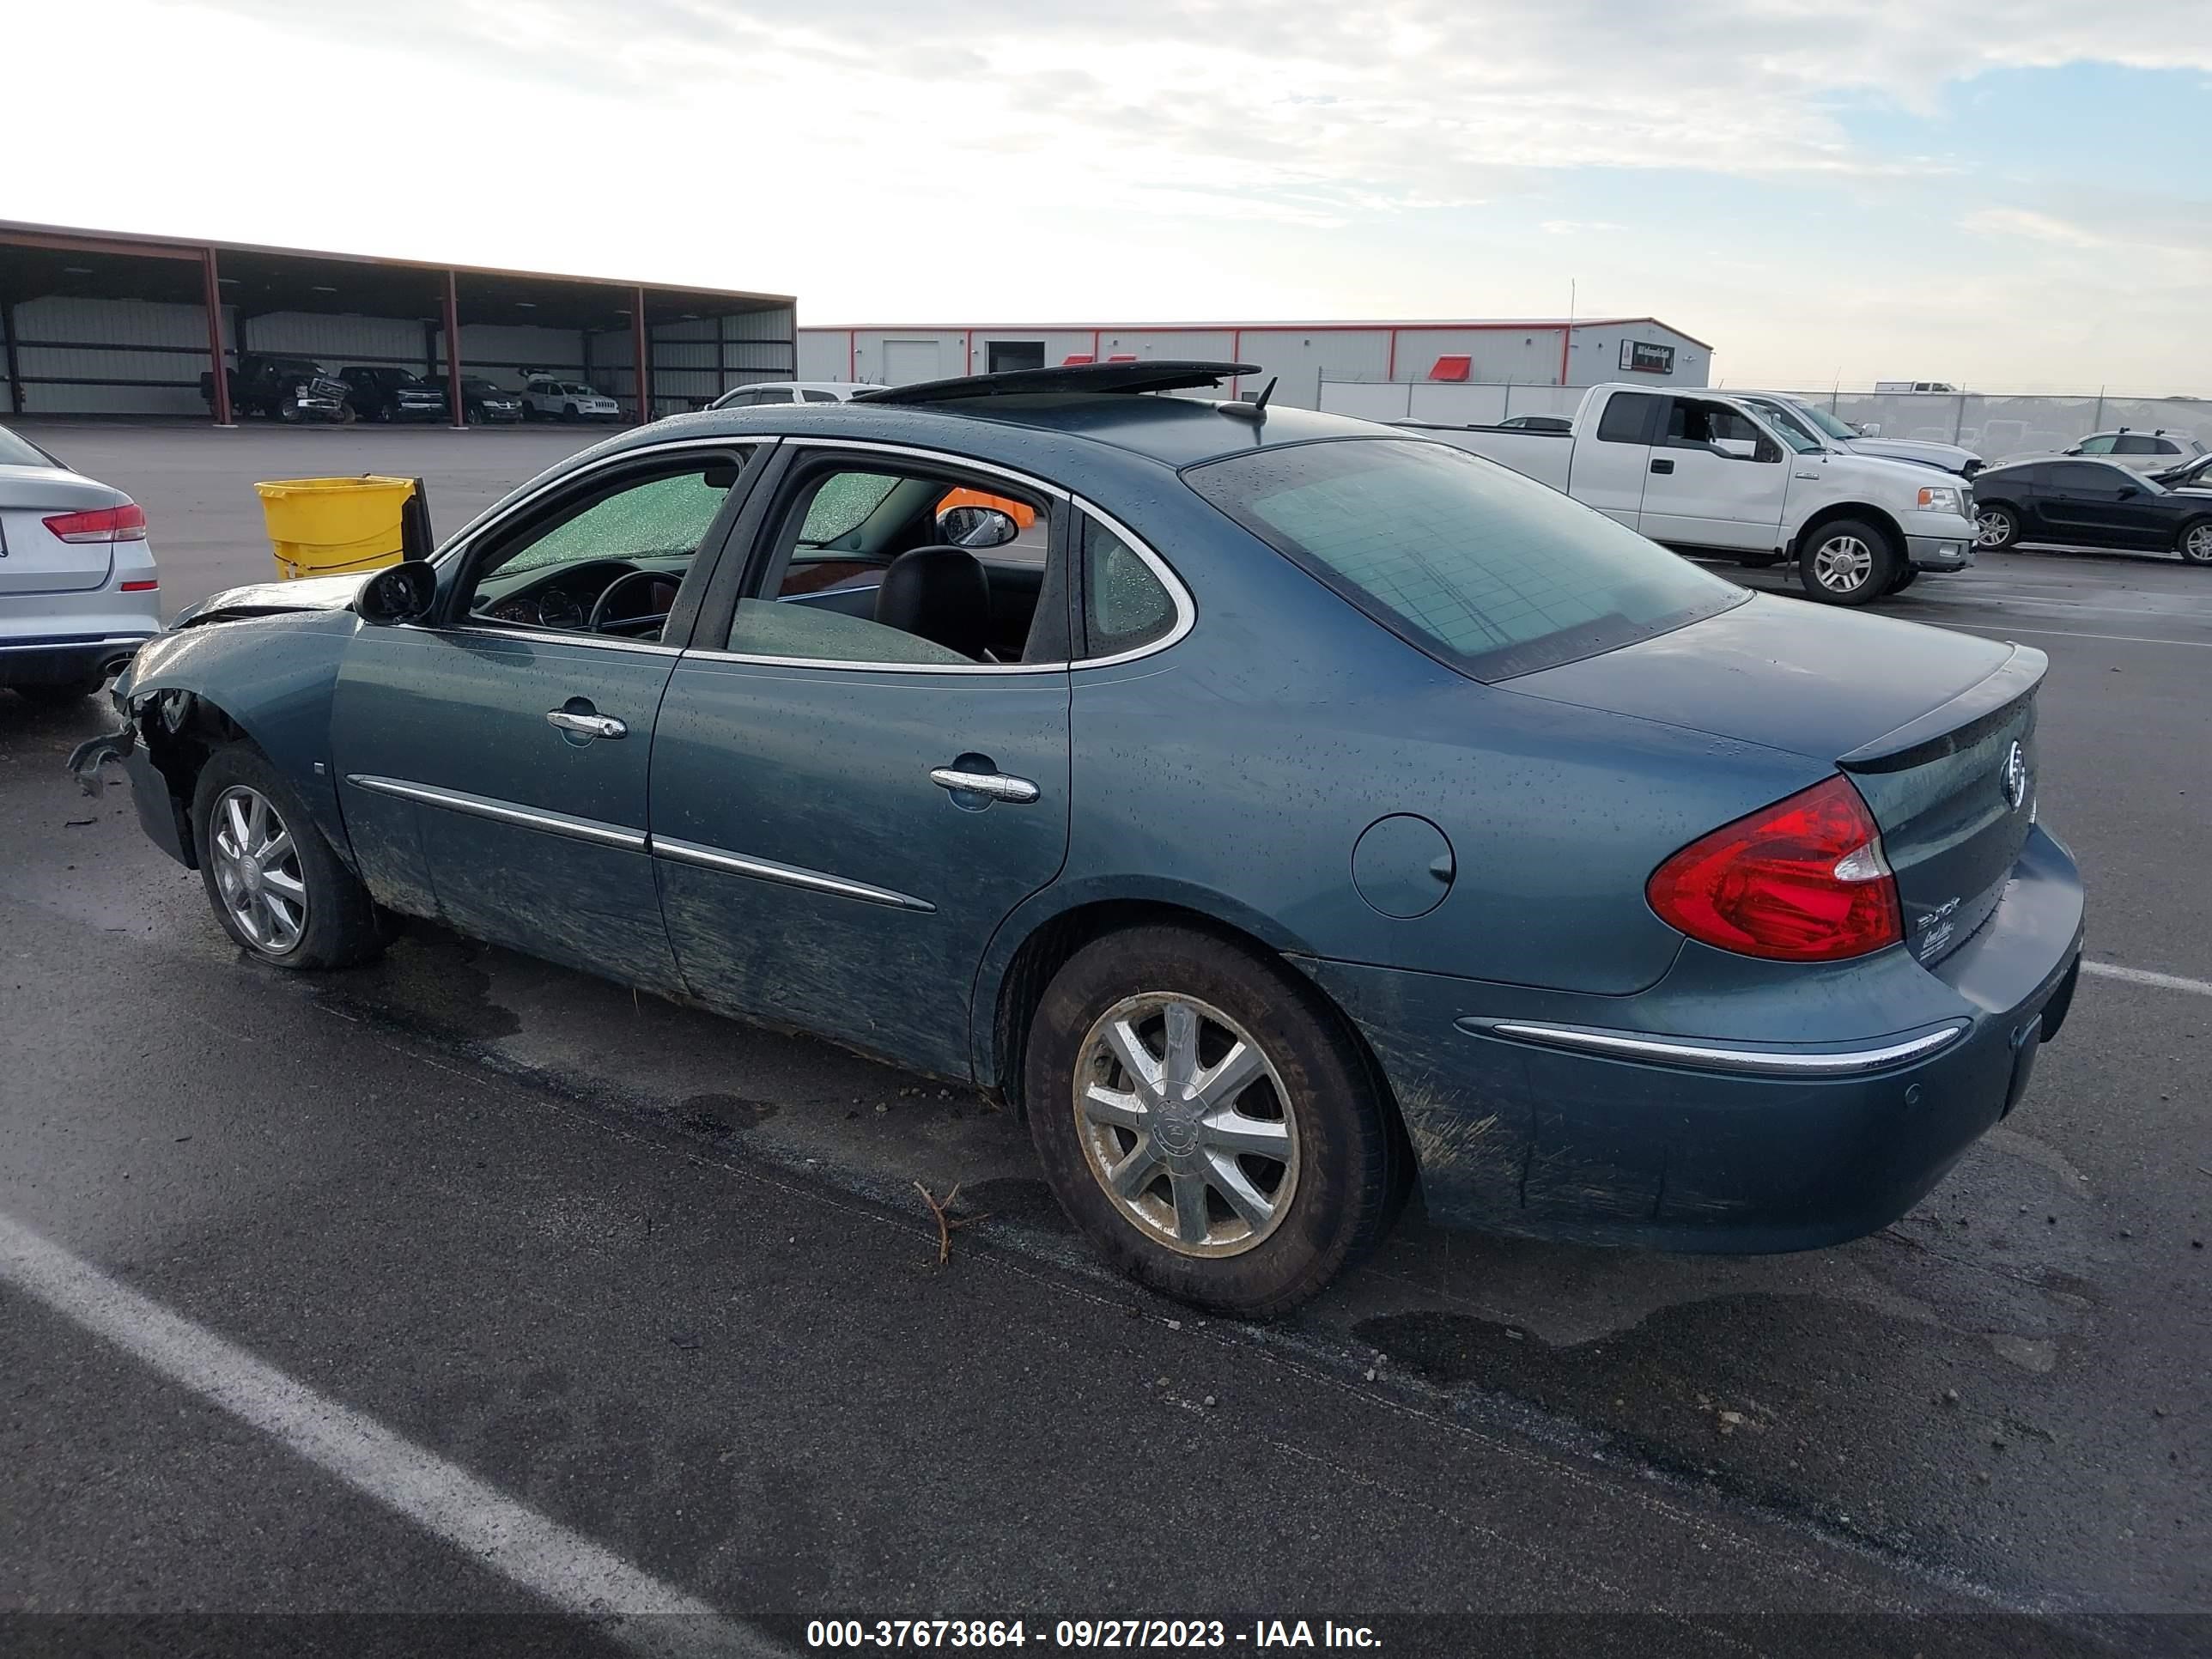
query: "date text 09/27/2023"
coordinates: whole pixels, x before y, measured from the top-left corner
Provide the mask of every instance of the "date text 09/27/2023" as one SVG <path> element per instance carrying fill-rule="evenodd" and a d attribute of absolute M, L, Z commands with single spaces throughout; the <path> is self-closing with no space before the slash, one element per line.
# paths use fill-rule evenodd
<path fill-rule="evenodd" d="M 1247 1627 L 1217 1620 L 1111 1619 L 1059 1620 L 1032 1628 L 1024 1620 L 934 1619 L 810 1620 L 805 1631 L 809 1650 L 1023 1648 L 1031 1644 L 1063 1650 L 1198 1650 L 1374 1649 L 1382 1644 L 1370 1626 L 1295 1620 L 1258 1620 Z"/>

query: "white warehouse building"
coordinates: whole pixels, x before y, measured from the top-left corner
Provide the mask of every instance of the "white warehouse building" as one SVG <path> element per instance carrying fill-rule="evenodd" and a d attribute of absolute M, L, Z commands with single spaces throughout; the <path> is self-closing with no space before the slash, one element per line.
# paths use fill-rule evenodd
<path fill-rule="evenodd" d="M 798 379 L 905 384 L 967 374 L 1093 362 L 1182 358 L 1256 364 L 1261 375 L 1244 378 L 1232 391 L 1249 396 L 1271 375 L 1279 378 L 1275 399 L 1288 405 L 1321 407 L 1324 385 L 1403 386 L 1407 409 L 1386 412 L 1422 416 L 1417 388 L 1471 386 L 1580 387 L 1620 380 L 1691 386 L 1709 384 L 1711 346 L 1650 317 L 1579 319 L 1015 325 L 975 325 L 801 326 L 797 331 Z"/>

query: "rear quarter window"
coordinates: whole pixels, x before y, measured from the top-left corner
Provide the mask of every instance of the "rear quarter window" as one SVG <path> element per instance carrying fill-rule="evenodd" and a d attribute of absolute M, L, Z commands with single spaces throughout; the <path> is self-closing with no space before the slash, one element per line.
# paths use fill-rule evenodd
<path fill-rule="evenodd" d="M 1492 682 L 1599 653 L 1730 609 L 1750 595 L 1551 489 L 1446 445 L 1399 440 L 1350 440 L 1281 447 L 1200 465 L 1182 475 L 1198 494 L 1407 641 L 1474 678 Z"/>

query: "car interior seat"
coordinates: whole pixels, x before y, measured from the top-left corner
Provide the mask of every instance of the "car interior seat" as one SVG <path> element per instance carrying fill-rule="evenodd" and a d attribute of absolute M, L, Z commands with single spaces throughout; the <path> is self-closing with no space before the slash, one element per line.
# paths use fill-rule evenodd
<path fill-rule="evenodd" d="M 989 580 L 986 568 L 972 551 L 949 545 L 928 545 L 900 554 L 884 572 L 874 605 L 873 621 L 938 643 L 975 660 L 986 660 L 992 622 Z"/>

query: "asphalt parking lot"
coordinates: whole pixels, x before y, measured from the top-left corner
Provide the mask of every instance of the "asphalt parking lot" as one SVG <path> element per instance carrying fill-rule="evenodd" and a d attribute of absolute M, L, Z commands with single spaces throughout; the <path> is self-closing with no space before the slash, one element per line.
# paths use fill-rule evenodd
<path fill-rule="evenodd" d="M 2212 752 L 2203 712 L 2212 665 L 2212 580 L 2169 562 L 2028 550 L 1920 582 L 1887 612 L 2045 649 L 2041 805 L 2090 884 L 2092 972 L 2023 1105 L 1904 1221 L 1844 1248 L 1784 1258 L 1685 1258 L 1541 1245 L 1405 1224 L 1377 1256 L 1285 1328 L 1257 1330 L 1200 1318 L 1103 1277 L 1058 1218 L 1019 1127 L 978 1102 L 807 1041 L 759 1032 L 418 926 L 374 968 L 305 981 L 242 962 L 210 918 L 198 882 L 144 842 L 119 782 L 88 801 L 61 768 L 102 709 L 43 714 L 0 694 L 0 1607 L 106 1613 L 672 1609 L 686 1639 L 738 1645 L 811 1617 L 1337 1617 L 1672 1611 L 1636 1633 L 1644 1651 L 1792 1650 L 1783 1615 L 1839 1613 L 1865 1651 L 1915 1651 L 1899 1612 L 1951 1615 L 1942 1650 L 2203 1651 L 2212 1599 Z M 168 609 L 270 570 L 252 479 L 368 471 L 422 475 L 443 529 L 603 433 L 570 428 L 277 430 L 52 426 L 32 435 L 146 505 Z M 954 1236 L 947 1267 L 915 1182 L 988 1218 Z M 1474 1651 L 1465 1626 L 1408 1627 L 1400 1650 Z M 332 1451 L 331 1422 L 362 1425 L 362 1451 Z"/>

